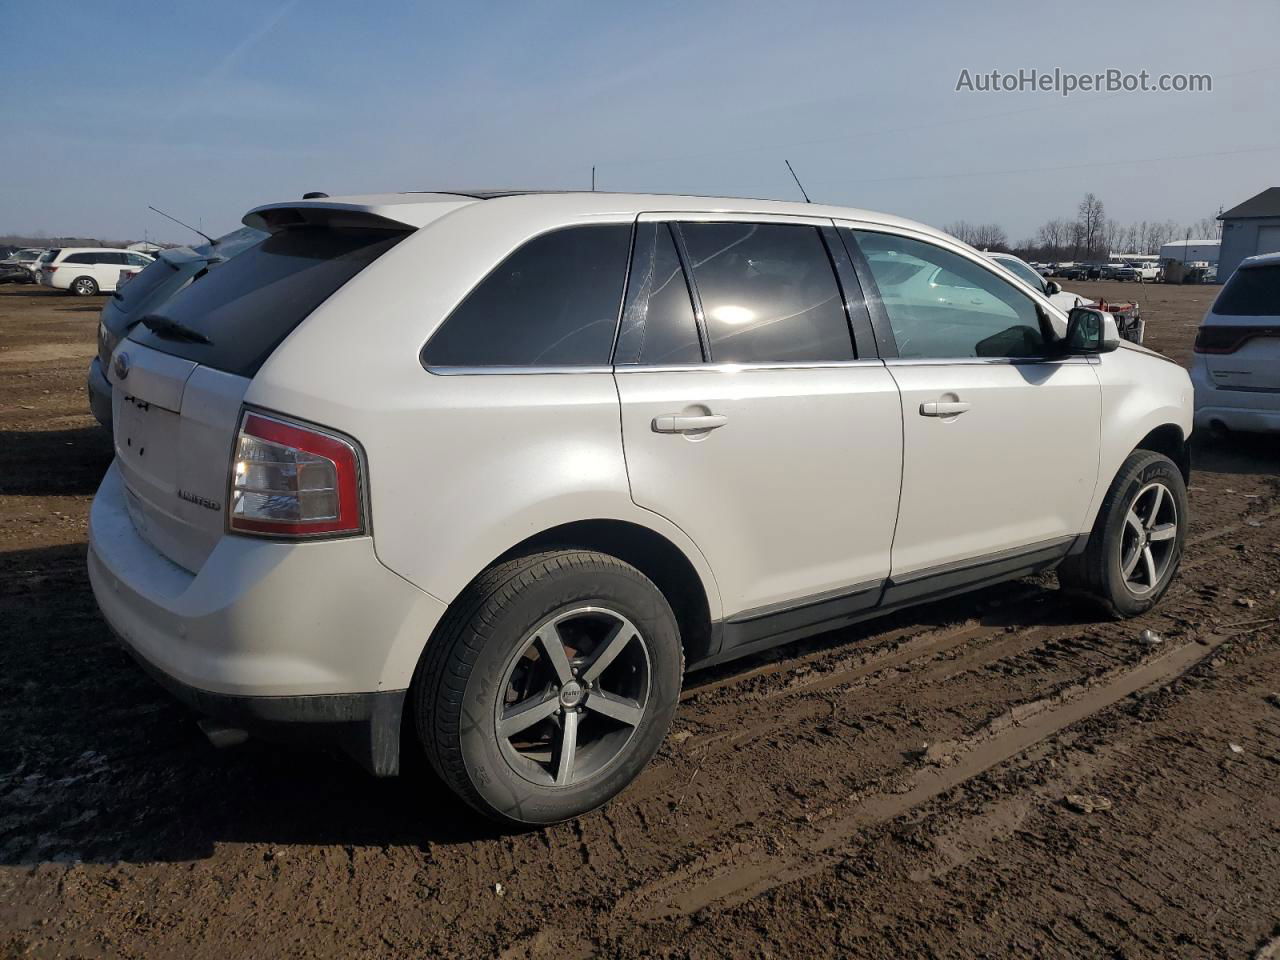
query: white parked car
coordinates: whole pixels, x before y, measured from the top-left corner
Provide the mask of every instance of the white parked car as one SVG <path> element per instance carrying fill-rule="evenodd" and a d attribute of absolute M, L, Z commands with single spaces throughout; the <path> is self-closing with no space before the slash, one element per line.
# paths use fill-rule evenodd
<path fill-rule="evenodd" d="M 147 254 L 122 249 L 104 248 L 60 248 L 46 253 L 39 262 L 39 281 L 44 285 L 82 296 L 114 292 L 123 268 L 141 269 L 155 259 Z"/>
<path fill-rule="evenodd" d="M 1081 295 L 1063 290 L 1056 281 L 1048 279 L 1037 270 L 1019 258 L 1011 254 L 987 252 L 985 256 L 1011 272 L 1017 277 L 1039 292 L 1062 311 L 1068 311 L 1075 307 L 1091 305 L 1095 302 Z"/>
<path fill-rule="evenodd" d="M 686 671 L 902 607 L 1051 568 L 1118 617 L 1145 612 L 1163 595 L 1178 567 L 1186 529 L 1192 389 L 1185 369 L 1119 338 L 1111 316 L 1084 308 L 1069 315 L 970 247 L 911 220 L 846 208 L 750 200 L 592 193 L 379 195 L 266 204 L 244 218 L 272 234 L 145 315 L 110 356 L 115 457 L 91 507 L 89 575 L 104 618 L 148 670 L 201 713 L 235 729 L 325 733 L 377 775 L 397 773 L 403 752 L 422 748 L 446 784 L 485 814 L 512 823 L 558 822 L 602 804 L 637 776 L 661 744 Z"/>
<path fill-rule="evenodd" d="M 1191 376 L 1195 386 L 1195 420 L 1198 427 L 1247 431 L 1280 431 L 1280 252 L 1245 258 L 1222 288 L 1198 330 Z"/>

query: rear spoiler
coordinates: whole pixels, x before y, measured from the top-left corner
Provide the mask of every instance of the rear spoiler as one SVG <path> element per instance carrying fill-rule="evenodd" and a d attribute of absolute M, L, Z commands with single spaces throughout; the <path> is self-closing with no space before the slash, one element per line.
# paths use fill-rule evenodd
<path fill-rule="evenodd" d="M 356 228 L 394 230 L 401 231 L 414 228 L 410 224 L 370 212 L 350 209 L 285 205 L 273 205 L 269 207 L 258 208 L 245 215 L 242 222 L 248 226 L 272 233 L 291 228 L 305 226 L 319 226 L 335 228 Z"/>
<path fill-rule="evenodd" d="M 241 220 L 245 225 L 270 232 L 303 226 L 318 226 L 393 230 L 397 231 L 414 230 L 422 227 L 457 208 L 476 202 L 473 198 L 436 194 L 424 194 L 406 201 L 400 195 L 371 196 L 367 198 L 323 199 L 280 202 L 262 205 L 249 211 Z"/>

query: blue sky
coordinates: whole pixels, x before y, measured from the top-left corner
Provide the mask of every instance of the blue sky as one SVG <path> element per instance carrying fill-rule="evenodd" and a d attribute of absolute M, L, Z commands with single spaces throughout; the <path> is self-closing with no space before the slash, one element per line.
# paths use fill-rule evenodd
<path fill-rule="evenodd" d="M 37 6 L 2 0 L 4 29 L 0 36 L 0 230 L 187 240 L 191 237 L 147 210 L 148 202 L 222 233 L 252 205 L 321 189 L 332 194 L 462 186 L 587 187 L 593 162 L 601 189 L 799 198 L 782 161 L 790 158 L 814 199 L 898 213 L 939 225 L 958 219 L 1000 222 L 1017 241 L 1051 216 L 1071 216 L 1084 191 L 1096 192 L 1116 220 L 1197 220 L 1280 182 L 1280 2 L 1021 3 L 685 2 L 414 3 L 275 0 L 119 4 L 74 0 Z M 959 72 L 1034 68 L 1090 72 L 1109 68 L 1213 74 L 1211 94 L 957 94 Z"/>

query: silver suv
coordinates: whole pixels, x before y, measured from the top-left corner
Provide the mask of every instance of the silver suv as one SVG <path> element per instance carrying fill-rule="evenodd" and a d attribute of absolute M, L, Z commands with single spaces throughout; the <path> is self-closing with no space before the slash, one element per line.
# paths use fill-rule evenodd
<path fill-rule="evenodd" d="M 564 820 L 603 803 L 635 778 L 661 744 L 686 671 L 920 602 L 1047 569 L 1121 617 L 1155 604 L 1177 570 L 1186 528 L 1192 385 L 1180 366 L 1118 338 L 1111 316 L 1080 307 L 1065 315 L 1034 288 L 956 240 L 908 220 L 858 210 L 750 200 L 638 195 L 429 193 L 338 198 L 264 205 L 244 218 L 271 235 L 146 314 L 109 357 L 116 458 L 92 505 L 89 572 L 104 617 L 148 670 L 202 714 L 239 729 L 325 735 L 379 776 L 397 772 L 403 752 L 421 747 L 449 786 L 486 815 L 523 824 Z"/>

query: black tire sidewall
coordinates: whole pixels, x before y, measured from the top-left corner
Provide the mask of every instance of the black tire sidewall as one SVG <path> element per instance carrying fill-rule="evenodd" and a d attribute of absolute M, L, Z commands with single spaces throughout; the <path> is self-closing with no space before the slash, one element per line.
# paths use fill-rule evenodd
<path fill-rule="evenodd" d="M 72 282 L 71 289 L 72 293 L 78 296 L 92 296 L 98 292 L 97 282 L 90 277 L 79 277 Z M 82 284 L 87 284 L 89 289 L 85 290 L 81 290 Z"/>
<path fill-rule="evenodd" d="M 462 700 L 459 744 L 468 779 L 491 816 L 524 824 L 547 824 L 569 819 L 604 804 L 634 779 L 661 745 L 678 700 L 683 666 L 678 626 L 662 594 L 636 571 L 613 567 L 566 572 L 540 581 L 518 593 L 502 613 L 498 631 L 486 643 L 473 663 Z M 543 787 L 526 780 L 509 765 L 499 745 L 494 723 L 497 702 L 506 668 L 533 627 L 556 613 L 576 606 L 608 606 L 630 619 L 647 641 L 650 660 L 650 688 L 645 716 L 630 742 L 606 769 L 582 784 L 571 787 Z"/>
<path fill-rule="evenodd" d="M 1189 516 L 1187 495 L 1183 478 L 1177 466 L 1164 455 L 1150 454 L 1132 466 L 1122 477 L 1104 528 L 1101 562 L 1104 588 L 1110 603 L 1121 616 L 1133 616 L 1146 612 L 1159 601 L 1176 575 L 1182 558 Z M 1130 592 L 1122 574 L 1118 546 L 1123 534 L 1127 514 L 1136 496 L 1145 486 L 1154 481 L 1161 481 L 1174 496 L 1178 514 L 1178 524 L 1173 556 L 1158 587 L 1142 597 Z"/>

